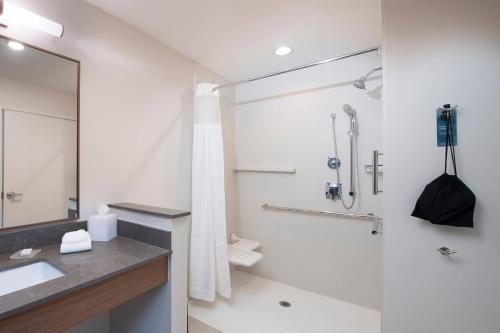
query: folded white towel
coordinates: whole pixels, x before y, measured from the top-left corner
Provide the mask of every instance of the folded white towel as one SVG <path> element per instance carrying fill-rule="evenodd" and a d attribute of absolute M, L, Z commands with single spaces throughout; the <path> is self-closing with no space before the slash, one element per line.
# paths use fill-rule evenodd
<path fill-rule="evenodd" d="M 60 253 L 64 254 L 65 253 L 71 253 L 75 252 L 88 251 L 92 249 L 92 244 L 91 239 L 89 236 L 88 239 L 78 243 L 62 243 L 60 249 Z"/>
<path fill-rule="evenodd" d="M 62 239 L 62 243 L 66 244 L 79 243 L 87 240 L 90 236 L 88 232 L 82 229 L 81 229 L 77 231 L 69 232 L 65 233 Z"/>

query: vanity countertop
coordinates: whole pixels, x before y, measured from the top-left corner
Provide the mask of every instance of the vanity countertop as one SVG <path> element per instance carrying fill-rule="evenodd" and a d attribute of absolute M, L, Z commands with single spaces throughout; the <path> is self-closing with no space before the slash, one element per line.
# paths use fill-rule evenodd
<path fill-rule="evenodd" d="M 10 255 L 0 255 L 0 271 L 14 267 L 39 261 L 46 261 L 54 265 L 61 270 L 65 272 L 65 276 L 37 285 L 5 295 L 0 297 L 0 320 L 4 319 L 48 302 L 62 296 L 89 286 L 169 255 L 171 251 L 124 237 L 119 236 L 108 242 L 93 242 L 91 251 L 68 254 L 59 254 L 59 244 L 41 247 L 42 252 L 32 259 L 24 260 L 9 260 Z"/>

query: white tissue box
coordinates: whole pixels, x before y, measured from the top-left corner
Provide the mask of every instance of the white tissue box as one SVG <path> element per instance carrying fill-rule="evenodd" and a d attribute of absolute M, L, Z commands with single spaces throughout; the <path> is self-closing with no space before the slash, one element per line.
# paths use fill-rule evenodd
<path fill-rule="evenodd" d="M 94 215 L 88 218 L 88 231 L 91 235 L 92 241 L 109 241 L 117 236 L 117 214 L 107 214 L 105 215 Z"/>

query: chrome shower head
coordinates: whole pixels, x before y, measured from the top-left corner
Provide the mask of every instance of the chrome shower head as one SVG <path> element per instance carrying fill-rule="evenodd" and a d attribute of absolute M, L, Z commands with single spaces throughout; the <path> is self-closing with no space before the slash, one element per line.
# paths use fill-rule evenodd
<path fill-rule="evenodd" d="M 366 89 L 366 85 L 365 82 L 367 78 L 365 77 L 361 77 L 361 78 L 355 81 L 354 80 L 353 86 L 359 89 Z"/>
<path fill-rule="evenodd" d="M 372 70 L 365 75 L 361 77 L 357 80 L 353 82 L 353 86 L 359 89 L 366 89 L 366 82 L 369 76 L 376 71 L 382 70 L 382 67 L 379 67 Z"/>

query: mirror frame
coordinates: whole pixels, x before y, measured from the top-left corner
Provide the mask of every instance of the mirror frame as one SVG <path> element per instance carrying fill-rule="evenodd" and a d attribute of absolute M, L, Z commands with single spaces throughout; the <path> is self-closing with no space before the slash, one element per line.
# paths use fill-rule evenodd
<path fill-rule="evenodd" d="M 10 231 L 18 229 L 31 229 L 30 227 L 34 226 L 35 228 L 40 225 L 62 222 L 72 222 L 81 220 L 80 213 L 81 209 L 80 204 L 80 80 L 81 62 L 73 58 L 48 50 L 20 40 L 15 38 L 10 37 L 0 33 L 0 37 L 10 41 L 15 41 L 20 43 L 27 47 L 29 47 L 66 60 L 74 62 L 77 66 L 77 163 L 76 167 L 77 177 L 76 176 L 77 182 L 76 187 L 77 217 L 60 219 L 49 221 L 33 222 L 33 223 L 20 226 L 0 228 L 0 233 L 4 231 Z"/>

